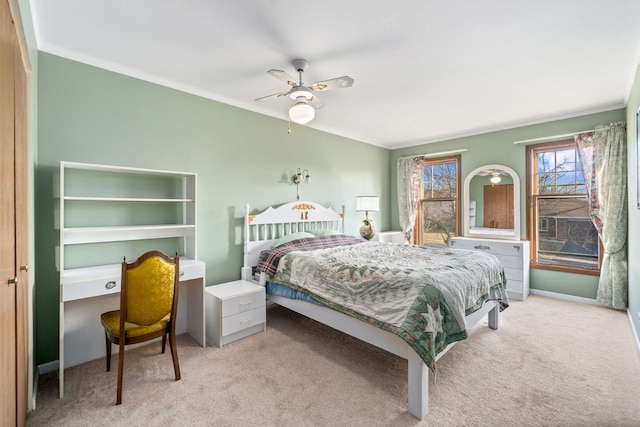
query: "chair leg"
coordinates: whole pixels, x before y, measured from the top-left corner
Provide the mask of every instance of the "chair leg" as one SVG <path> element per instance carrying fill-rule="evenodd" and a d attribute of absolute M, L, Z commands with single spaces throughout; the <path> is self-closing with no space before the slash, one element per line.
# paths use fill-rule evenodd
<path fill-rule="evenodd" d="M 118 370 L 117 393 L 116 405 L 122 404 L 122 393 L 123 379 L 124 351 L 124 347 L 123 340 L 122 338 L 119 347 Z"/>
<path fill-rule="evenodd" d="M 172 330 L 169 335 L 169 343 L 173 361 L 175 376 L 175 380 L 177 381 L 181 379 L 180 369 L 179 364 L 177 350 L 175 340 L 175 334 Z"/>
<path fill-rule="evenodd" d="M 165 352 L 166 342 L 167 334 L 164 334 L 162 337 L 162 349 L 161 353 L 164 354 Z"/>
<path fill-rule="evenodd" d="M 105 334 L 106 354 L 106 372 L 110 372 L 111 362 L 111 343 L 108 337 L 106 330 L 105 329 Z"/>

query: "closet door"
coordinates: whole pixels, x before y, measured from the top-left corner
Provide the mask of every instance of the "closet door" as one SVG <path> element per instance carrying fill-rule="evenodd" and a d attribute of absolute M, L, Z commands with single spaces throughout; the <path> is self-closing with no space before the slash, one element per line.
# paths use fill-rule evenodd
<path fill-rule="evenodd" d="M 3 0 L 0 6 L 0 178 L 1 185 L 0 200 L 0 323 L 0 374 L 2 385 L 0 389 L 0 425 L 17 425 L 17 369 L 16 298 L 17 280 L 15 242 L 15 173 L 14 102 L 14 54 L 13 50 L 14 34 L 12 20 L 7 1 Z"/>
<path fill-rule="evenodd" d="M 493 185 L 484 185 L 484 199 L 483 222 L 484 227 L 492 228 L 513 229 L 514 227 L 513 184 L 497 184 Z"/>
<path fill-rule="evenodd" d="M 0 425 L 25 425 L 26 421 L 28 385 L 28 341 L 27 337 L 28 289 L 28 277 L 26 261 L 28 257 L 28 210 L 27 203 L 28 185 L 27 142 L 26 75 L 18 45 L 16 32 L 7 0 L 0 0 L 0 210 L 0 383 Z"/>

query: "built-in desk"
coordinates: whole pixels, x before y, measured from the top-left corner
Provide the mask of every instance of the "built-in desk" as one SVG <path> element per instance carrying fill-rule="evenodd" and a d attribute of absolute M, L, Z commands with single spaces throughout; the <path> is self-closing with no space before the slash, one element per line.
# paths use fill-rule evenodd
<path fill-rule="evenodd" d="M 105 336 L 99 317 L 103 312 L 119 309 L 121 263 L 124 256 L 131 263 L 147 250 L 158 250 L 170 256 L 180 254 L 180 275 L 177 333 L 187 332 L 202 346 L 206 345 L 204 308 L 205 264 L 198 260 L 196 238 L 196 186 L 197 176 L 193 173 L 61 161 L 59 173 L 59 219 L 60 245 L 58 249 L 58 265 L 60 274 L 59 343 L 59 386 L 60 398 L 64 397 L 64 369 L 105 356 Z"/>
<path fill-rule="evenodd" d="M 59 390 L 60 398 L 64 397 L 64 369 L 99 358 L 105 357 L 105 345 L 104 330 L 100 321 L 100 316 L 103 312 L 119 309 L 120 296 L 121 264 L 66 270 L 60 289 L 61 300 L 60 305 L 59 370 Z M 178 291 L 179 303 L 177 315 L 176 334 L 188 332 L 201 346 L 206 346 L 204 300 L 205 280 L 204 282 L 205 265 L 202 261 L 180 258 L 180 285 Z"/>

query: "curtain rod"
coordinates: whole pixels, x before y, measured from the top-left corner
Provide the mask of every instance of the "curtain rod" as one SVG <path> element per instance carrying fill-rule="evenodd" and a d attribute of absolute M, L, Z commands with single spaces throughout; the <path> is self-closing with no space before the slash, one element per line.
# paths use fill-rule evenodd
<path fill-rule="evenodd" d="M 591 130 L 587 130 L 570 133 L 538 138 L 523 140 L 515 141 L 512 143 L 516 145 L 521 144 L 526 144 L 536 142 L 550 141 L 552 140 L 570 137 L 572 137 L 577 134 L 587 133 L 591 133 L 595 132 L 595 128 Z"/>
<path fill-rule="evenodd" d="M 448 155 L 461 153 L 469 151 L 468 149 L 460 149 L 456 150 L 453 150 L 449 151 L 441 152 L 426 154 L 416 154 L 412 155 L 400 156 L 400 158 L 417 157 L 423 157 L 427 158 L 434 157 L 438 157 Z"/>

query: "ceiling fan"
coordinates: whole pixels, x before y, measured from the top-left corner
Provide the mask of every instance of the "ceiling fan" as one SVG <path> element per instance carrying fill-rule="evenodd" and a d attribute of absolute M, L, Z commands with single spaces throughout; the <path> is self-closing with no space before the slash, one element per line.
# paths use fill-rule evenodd
<path fill-rule="evenodd" d="M 315 109 L 321 108 L 323 104 L 314 93 L 316 91 L 321 91 L 351 87 L 355 81 L 350 76 L 344 76 L 317 82 L 309 86 L 305 86 L 302 79 L 303 72 L 307 70 L 309 63 L 303 59 L 295 59 L 292 63 L 299 76 L 298 81 L 286 72 L 282 70 L 270 69 L 267 73 L 291 86 L 291 90 L 258 98 L 254 101 L 260 102 L 284 96 L 288 96 L 296 102 L 289 110 L 289 116 L 292 121 L 299 124 L 305 124 L 312 120 L 315 116 Z"/>
<path fill-rule="evenodd" d="M 494 184 L 501 182 L 501 175 L 507 174 L 503 171 L 498 169 L 489 169 L 484 171 L 483 171 L 478 174 L 480 176 L 486 176 L 491 175 L 490 182 Z"/>

